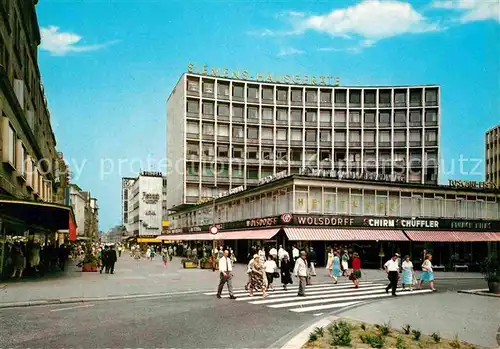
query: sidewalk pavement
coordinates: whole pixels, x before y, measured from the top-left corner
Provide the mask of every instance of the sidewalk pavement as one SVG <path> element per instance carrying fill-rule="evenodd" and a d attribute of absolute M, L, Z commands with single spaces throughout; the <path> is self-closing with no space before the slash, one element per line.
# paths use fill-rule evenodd
<path fill-rule="evenodd" d="M 500 348 L 500 301 L 494 298 L 473 296 L 454 292 L 436 293 L 433 297 L 413 296 L 410 303 L 405 297 L 387 299 L 353 308 L 349 310 L 338 312 L 334 315 L 344 318 L 375 324 L 383 324 L 390 321 L 391 327 L 400 329 L 407 324 L 411 325 L 412 329 L 420 330 L 424 334 L 429 335 L 435 332 L 440 334 L 442 338 L 453 339 L 457 336 L 461 340 L 477 345 L 489 348 Z"/>
<path fill-rule="evenodd" d="M 165 269 L 160 257 L 156 257 L 153 261 L 143 260 L 135 260 L 127 254 L 121 256 L 115 267 L 115 274 L 84 273 L 71 262 L 66 271 L 58 276 L 48 278 L 30 279 L 0 283 L 0 307 L 12 306 L 18 302 L 17 306 L 28 305 L 35 305 L 37 301 L 54 303 L 61 302 L 82 302 L 80 301 L 122 297 L 136 297 L 158 295 L 165 295 L 169 293 L 192 293 L 212 290 L 216 290 L 219 281 L 218 272 L 202 269 L 183 269 L 179 258 L 175 256 Z M 246 264 L 235 264 L 233 271 L 233 287 L 243 287 L 247 281 Z M 472 273 L 435 272 L 436 280 L 443 278 L 459 279 L 464 278 L 481 278 L 480 274 Z M 380 270 L 363 270 L 363 281 L 386 281 L 385 272 Z M 313 279 L 313 283 L 330 283 L 327 271 L 323 268 L 317 267 L 317 277 Z"/>

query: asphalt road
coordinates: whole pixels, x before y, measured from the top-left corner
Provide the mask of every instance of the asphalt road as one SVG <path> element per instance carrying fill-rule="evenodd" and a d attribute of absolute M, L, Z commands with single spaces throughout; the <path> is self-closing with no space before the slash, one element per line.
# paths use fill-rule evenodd
<path fill-rule="evenodd" d="M 0 309 L 0 348 L 138 348 L 258 348 L 279 347 L 305 327 L 320 319 L 309 313 L 295 313 L 282 309 L 275 309 L 227 299 L 217 299 L 213 296 L 192 294 L 150 299 L 134 299 L 88 303 L 80 303 L 20 308 Z M 485 288 L 485 283 L 481 280 L 443 280 L 435 282 L 439 294 L 464 289 Z M 437 294 L 427 294 L 413 297 L 433 297 Z M 372 301 L 363 304 L 374 306 L 379 301 Z"/>
<path fill-rule="evenodd" d="M 155 299 L 114 301 L 22 308 L 15 308 L 0 310 L 0 348 L 129 348 L 265 348 L 280 340 L 288 338 L 289 333 L 315 319 L 310 314 L 293 314 L 287 311 L 254 306 L 240 302 L 236 304 L 232 300 L 197 295 Z"/>

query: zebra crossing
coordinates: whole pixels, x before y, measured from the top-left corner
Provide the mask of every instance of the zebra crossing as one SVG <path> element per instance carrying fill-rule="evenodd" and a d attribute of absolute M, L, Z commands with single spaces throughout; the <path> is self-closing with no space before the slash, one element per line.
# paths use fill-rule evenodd
<path fill-rule="evenodd" d="M 249 296 L 249 293 L 243 289 L 234 290 L 234 295 L 237 297 L 236 302 L 245 302 L 249 304 L 267 307 L 277 309 L 286 309 L 292 312 L 299 313 L 315 313 L 316 316 L 319 311 L 331 311 L 350 306 L 360 304 L 367 301 L 391 297 L 391 293 L 386 293 L 386 284 L 370 282 L 360 282 L 359 288 L 354 288 L 351 282 L 335 284 L 329 283 L 325 283 L 310 285 L 306 287 L 306 297 L 297 296 L 298 289 L 298 285 L 290 286 L 288 290 L 284 290 L 277 285 L 275 291 L 269 291 L 267 297 L 262 297 L 262 292 L 254 292 L 254 296 Z M 398 289 L 397 296 L 408 296 L 429 293 L 433 293 L 430 289 L 423 290 L 405 291 Z M 226 289 L 221 298 L 229 298 L 229 295 Z M 212 296 L 216 296 L 216 292 L 208 292 L 203 295 Z"/>

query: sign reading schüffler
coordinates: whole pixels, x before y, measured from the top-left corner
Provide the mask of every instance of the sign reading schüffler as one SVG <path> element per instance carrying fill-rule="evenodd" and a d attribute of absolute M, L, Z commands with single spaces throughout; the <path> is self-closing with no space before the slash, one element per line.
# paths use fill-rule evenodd
<path fill-rule="evenodd" d="M 319 76 L 314 75 L 286 74 L 258 73 L 253 74 L 246 70 L 234 70 L 226 68 L 216 67 L 204 65 L 199 66 L 194 63 L 189 63 L 187 67 L 188 73 L 224 78 L 228 78 L 242 80 L 251 80 L 261 82 L 307 85 L 330 86 L 340 86 L 340 78 L 336 77 L 323 75 Z"/>
<path fill-rule="evenodd" d="M 365 218 L 363 223 L 367 226 L 374 227 L 388 227 L 411 228 L 439 228 L 439 221 L 430 219 L 391 219 Z"/>

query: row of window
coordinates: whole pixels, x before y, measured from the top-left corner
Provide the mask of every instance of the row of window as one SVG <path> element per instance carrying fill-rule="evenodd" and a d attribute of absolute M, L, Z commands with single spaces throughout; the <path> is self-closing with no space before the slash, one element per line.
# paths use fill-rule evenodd
<path fill-rule="evenodd" d="M 4 116 L 2 119 L 2 147 L 5 151 L 2 152 L 2 161 L 10 166 L 15 172 L 18 177 L 32 190 L 34 194 L 39 195 L 42 200 L 47 201 L 52 201 L 52 185 L 50 181 L 45 179 L 41 167 L 36 162 L 34 157 L 30 156 L 28 151 L 22 140 L 18 138 L 17 134 L 13 126 L 10 122 L 8 118 Z"/>
<path fill-rule="evenodd" d="M 216 153 L 218 158 L 246 159 L 257 160 L 269 160 L 290 161 L 315 160 L 319 157 L 320 161 L 351 162 L 362 162 L 362 153 L 365 164 L 373 164 L 377 162 L 376 150 L 365 150 L 363 153 L 358 151 L 350 151 L 348 157 L 346 151 L 336 151 L 332 153 L 332 149 L 322 149 L 318 150 L 308 149 L 304 150 L 299 148 L 285 148 L 277 147 L 275 150 L 271 147 L 258 147 L 249 146 L 245 148 L 236 146 L 230 147 L 227 145 L 218 145 L 215 152 L 214 146 L 209 144 L 203 144 L 201 149 L 204 159 L 213 159 Z M 409 163 L 421 163 L 422 159 L 422 150 L 410 150 L 407 155 L 407 152 L 403 150 L 396 150 L 391 157 L 391 151 L 379 151 L 378 162 L 386 162 L 405 163 L 408 156 Z M 197 160 L 200 154 L 198 145 L 190 145 L 187 150 L 188 160 Z M 437 163 L 437 151 L 433 150 L 424 152 L 424 156 L 426 163 Z"/>
<path fill-rule="evenodd" d="M 238 139 L 243 140 L 245 136 L 245 128 L 247 140 L 276 140 L 282 142 L 288 141 L 299 142 L 318 142 L 331 142 L 333 134 L 335 144 L 346 143 L 348 138 L 349 142 L 361 144 L 361 140 L 367 145 L 375 145 L 377 138 L 379 142 L 389 144 L 393 143 L 398 146 L 406 146 L 408 139 L 410 144 L 419 145 L 424 138 L 426 143 L 438 142 L 438 133 L 437 129 L 411 129 L 408 131 L 403 129 L 394 131 L 388 130 L 350 130 L 347 132 L 343 130 L 337 130 L 332 133 L 332 130 L 324 129 L 309 129 L 283 128 L 261 127 L 255 127 L 251 126 L 245 127 L 232 124 L 231 133 L 233 140 Z M 216 128 L 214 123 L 204 122 L 201 125 L 201 135 L 203 140 L 213 139 L 216 134 L 219 140 L 224 141 L 229 141 L 229 125 L 218 124 Z M 194 122 L 188 122 L 186 131 L 189 138 L 197 138 L 200 134 L 200 128 L 198 123 Z"/>
<path fill-rule="evenodd" d="M 363 91 L 356 89 L 335 89 L 333 94 L 335 104 L 346 104 L 348 100 L 350 105 L 361 105 L 363 99 L 364 106 L 376 106 L 376 101 L 378 100 L 379 105 L 390 106 L 407 106 L 409 97 L 409 106 L 422 106 L 424 101 L 423 98 L 425 95 L 425 105 L 435 106 L 438 102 L 438 90 L 435 88 L 426 88 L 425 92 L 420 88 L 410 88 L 408 95 L 408 89 L 394 89 L 394 93 L 389 89 L 368 89 Z M 262 98 L 263 101 L 271 101 L 300 103 L 304 102 L 309 103 L 315 103 L 320 102 L 326 104 L 332 104 L 332 91 L 323 89 L 318 93 L 317 89 L 288 88 L 284 87 L 262 86 L 262 89 L 257 85 L 248 85 L 246 92 L 247 99 L 257 99 Z M 243 84 L 233 83 L 231 94 L 233 98 L 242 100 L 245 98 L 245 87 Z M 220 82 L 217 85 L 217 95 L 223 97 L 230 97 L 230 83 Z M 202 93 L 208 95 L 214 95 L 214 83 L 209 81 L 203 81 L 202 86 Z M 199 93 L 200 87 L 199 81 L 188 79 L 187 84 L 187 88 L 188 92 Z"/>
<path fill-rule="evenodd" d="M 306 109 L 305 113 L 302 109 L 276 108 L 275 112 L 272 108 L 262 107 L 260 114 L 259 107 L 246 107 L 246 113 L 243 105 L 232 104 L 232 117 L 242 119 L 246 115 L 247 120 L 255 120 L 257 123 L 260 118 L 263 121 L 267 120 L 286 121 L 290 118 L 291 122 L 317 122 L 319 116 L 319 121 L 323 123 L 331 123 L 332 117 L 332 110 L 320 110 L 319 112 L 315 109 Z M 390 124 L 392 119 L 395 124 L 417 123 L 421 123 L 423 113 L 421 109 L 413 109 L 408 114 L 406 110 L 395 110 L 393 116 L 391 110 L 381 110 L 378 114 L 378 120 L 380 124 Z M 365 111 L 363 115 L 360 110 L 350 110 L 348 114 L 345 110 L 335 110 L 333 114 L 335 123 L 346 123 L 348 119 L 351 124 L 360 124 L 362 121 L 366 124 L 375 124 L 377 119 L 375 111 Z M 194 100 L 187 100 L 187 114 L 191 117 L 199 117 L 199 102 Z M 435 108 L 425 110 L 425 119 L 426 123 L 437 123 L 438 119 L 438 110 Z M 229 104 L 224 104 L 218 103 L 217 108 L 217 117 L 229 118 L 230 114 Z M 214 103 L 210 102 L 202 102 L 202 112 L 203 116 L 214 116 Z"/>
<path fill-rule="evenodd" d="M 216 222 L 222 223 L 252 218 L 279 215 L 284 213 L 321 214 L 335 214 L 377 216 L 426 217 L 468 219 L 500 219 L 500 204 L 492 198 L 487 198 L 472 196 L 441 195 L 408 193 L 352 189 L 348 191 L 343 189 L 335 190 L 312 187 L 309 191 L 296 190 L 294 202 L 291 188 L 268 193 L 244 199 L 237 199 L 232 202 L 215 206 L 215 214 Z M 202 208 L 196 211 L 185 214 L 178 214 L 170 217 L 170 224 L 172 228 L 210 224 L 214 214 L 211 209 Z M 200 192 L 198 187 L 191 186 L 185 191 L 188 197 L 210 197 L 214 194 L 207 192 Z"/>

